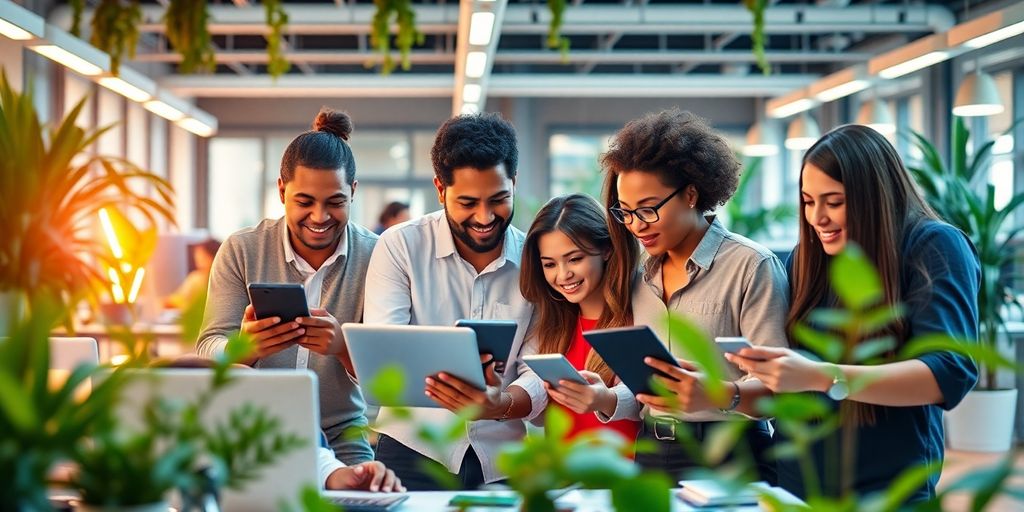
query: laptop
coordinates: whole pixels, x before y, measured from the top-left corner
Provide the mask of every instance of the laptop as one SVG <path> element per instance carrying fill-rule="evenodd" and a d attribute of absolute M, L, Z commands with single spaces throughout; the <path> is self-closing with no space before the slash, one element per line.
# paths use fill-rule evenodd
<path fill-rule="evenodd" d="M 223 489 L 221 493 L 221 508 L 226 511 L 275 511 L 298 507 L 300 494 L 305 486 L 319 487 L 317 456 L 319 440 L 318 384 L 316 374 L 306 370 L 240 370 L 232 370 L 233 381 L 220 391 L 207 409 L 203 422 L 207 426 L 226 421 L 229 411 L 244 404 L 250 404 L 264 409 L 279 420 L 281 429 L 302 439 L 305 444 L 286 453 L 272 464 L 260 468 L 258 478 L 251 481 L 241 490 Z M 129 428 L 140 425 L 142 411 L 149 398 L 155 394 L 174 400 L 193 401 L 200 392 L 209 388 L 212 378 L 212 369 L 151 369 L 141 371 L 156 378 L 138 378 L 130 380 L 119 407 L 119 416 Z"/>
<path fill-rule="evenodd" d="M 86 337 L 50 337 L 50 370 L 56 370 L 71 371 L 80 365 L 85 364 L 99 365 L 98 343 L 94 338 Z"/>

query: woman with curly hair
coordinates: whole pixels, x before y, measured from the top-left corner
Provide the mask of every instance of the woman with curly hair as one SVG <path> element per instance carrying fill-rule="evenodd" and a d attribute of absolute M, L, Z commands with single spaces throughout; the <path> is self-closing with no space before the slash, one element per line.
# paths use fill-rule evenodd
<path fill-rule="evenodd" d="M 635 325 L 649 325 L 677 358 L 686 352 L 680 334 L 671 332 L 664 318 L 670 313 L 686 317 L 711 337 L 744 336 L 756 345 L 777 345 L 784 343 L 788 290 L 785 268 L 773 253 L 754 242 L 728 231 L 712 213 L 735 193 L 740 165 L 724 138 L 712 130 L 704 120 L 688 112 L 672 109 L 631 121 L 617 133 L 602 161 L 605 170 L 604 195 L 611 218 L 610 226 L 614 258 L 639 241 L 646 253 L 633 285 L 632 304 Z M 738 419 L 755 419 L 736 449 L 753 455 L 761 479 L 774 481 L 774 467 L 763 455 L 772 439 L 766 421 L 757 420 L 755 401 L 771 392 L 759 381 L 729 365 L 724 401 L 713 400 L 706 392 L 705 378 L 690 362 L 680 359 L 681 369 L 650 359 L 647 363 L 664 374 L 663 383 L 675 395 L 672 399 L 642 394 L 635 396 L 622 385 L 615 386 L 617 405 L 611 417 L 598 414 L 603 420 L 644 419 L 638 439 L 651 440 L 657 448 L 653 453 L 639 453 L 636 460 L 643 468 L 664 470 L 677 477 L 701 464 L 677 439 L 692 439 L 701 444 L 717 422 Z"/>

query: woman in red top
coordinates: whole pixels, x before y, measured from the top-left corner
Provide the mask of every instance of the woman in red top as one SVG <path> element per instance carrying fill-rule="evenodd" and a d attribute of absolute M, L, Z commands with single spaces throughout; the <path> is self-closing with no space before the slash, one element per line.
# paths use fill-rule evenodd
<path fill-rule="evenodd" d="M 635 439 L 640 422 L 626 420 L 603 423 L 593 413 L 600 412 L 611 417 L 616 404 L 615 394 L 609 389 L 616 377 L 608 366 L 582 337 L 582 332 L 590 329 L 633 325 L 630 303 L 632 278 L 638 255 L 636 247 L 627 248 L 632 254 L 610 259 L 612 244 L 603 208 L 592 198 L 581 193 L 552 198 L 538 213 L 528 232 L 522 256 L 520 286 L 523 296 L 536 306 L 538 353 L 562 353 L 590 384 L 584 385 L 562 380 L 556 388 L 545 383 L 550 398 L 572 415 L 573 425 L 569 437 L 600 428 L 616 431 L 630 440 Z"/>

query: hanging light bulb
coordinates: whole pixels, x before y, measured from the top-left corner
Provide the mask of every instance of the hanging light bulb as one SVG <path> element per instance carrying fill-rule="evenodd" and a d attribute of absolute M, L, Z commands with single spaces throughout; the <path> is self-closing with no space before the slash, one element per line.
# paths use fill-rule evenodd
<path fill-rule="evenodd" d="M 747 133 L 745 146 L 743 147 L 742 152 L 745 156 L 752 157 L 762 157 L 771 156 L 777 154 L 779 149 L 777 145 L 770 143 L 766 140 L 763 128 L 763 123 L 757 120 L 750 128 Z"/>
<path fill-rule="evenodd" d="M 814 118 L 804 112 L 791 122 L 788 128 L 785 143 L 786 148 L 792 150 L 804 150 L 810 148 L 821 136 L 820 128 Z"/>
<path fill-rule="evenodd" d="M 876 98 L 871 99 L 862 103 L 855 123 L 867 126 L 875 130 L 884 135 L 893 135 L 896 131 L 896 125 L 886 104 Z"/>
<path fill-rule="evenodd" d="M 967 75 L 962 82 L 957 93 L 952 111 L 954 115 L 962 117 L 989 116 L 998 114 L 1003 112 L 1005 108 L 1000 98 L 994 81 L 991 76 L 978 70 Z"/>

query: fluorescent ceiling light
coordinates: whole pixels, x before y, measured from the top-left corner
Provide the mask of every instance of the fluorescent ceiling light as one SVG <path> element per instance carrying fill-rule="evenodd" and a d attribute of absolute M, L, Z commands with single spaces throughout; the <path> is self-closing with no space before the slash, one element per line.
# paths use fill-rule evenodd
<path fill-rule="evenodd" d="M 867 66 L 862 64 L 846 68 L 824 77 L 809 85 L 807 90 L 809 95 L 822 102 L 830 102 L 857 93 L 870 87 L 872 83 L 867 72 Z"/>
<path fill-rule="evenodd" d="M 491 39 L 495 17 L 494 13 L 490 12 L 474 12 L 471 17 L 469 40 L 470 45 L 484 46 L 488 45 Z"/>
<path fill-rule="evenodd" d="M 471 115 L 475 114 L 479 112 L 479 108 L 478 104 L 474 103 L 464 103 L 459 111 L 463 115 Z"/>
<path fill-rule="evenodd" d="M 808 113 L 803 113 L 791 122 L 788 128 L 785 143 L 786 148 L 792 150 L 805 150 L 811 147 L 821 136 L 820 129 L 816 121 Z"/>
<path fill-rule="evenodd" d="M 886 79 L 894 79 L 930 66 L 948 59 L 950 55 L 946 42 L 945 34 L 935 34 L 917 40 L 909 44 L 886 53 L 870 60 L 868 64 L 870 74 L 876 74 Z"/>
<path fill-rule="evenodd" d="M 176 124 L 196 135 L 203 137 L 210 137 L 214 135 L 215 129 L 196 119 L 191 117 L 188 117 L 177 122 Z"/>
<path fill-rule="evenodd" d="M 129 99 L 138 103 L 143 103 L 152 98 L 151 94 L 136 86 L 118 77 L 100 77 L 99 84 Z"/>
<path fill-rule="evenodd" d="M 476 78 L 482 77 L 485 71 L 487 60 L 487 56 L 485 52 L 479 51 L 474 51 L 467 54 L 466 60 L 465 73 L 467 77 Z"/>
<path fill-rule="evenodd" d="M 91 76 L 95 76 L 102 73 L 103 69 L 96 65 L 58 46 L 57 45 L 46 45 L 32 46 L 31 49 L 42 55 L 71 69 L 82 75 Z"/>
<path fill-rule="evenodd" d="M 168 104 L 163 101 L 155 99 L 144 103 L 144 107 L 151 112 L 172 122 L 176 122 L 184 118 L 185 116 L 184 112 Z"/>
<path fill-rule="evenodd" d="M 805 98 L 801 98 L 796 100 L 773 107 L 772 102 L 769 102 L 768 111 L 768 116 L 775 118 L 785 118 L 805 111 L 811 109 L 814 105 L 813 99 Z"/>
<path fill-rule="evenodd" d="M 764 136 L 763 127 L 763 123 L 758 121 L 747 131 L 746 143 L 742 150 L 743 155 L 751 157 L 760 157 L 771 156 L 777 154 L 779 150 L 778 145 L 769 143 Z"/>
<path fill-rule="evenodd" d="M 0 34 L 14 40 L 31 40 L 34 36 L 27 31 L 7 21 L 0 19 Z"/>
<path fill-rule="evenodd" d="M 876 97 L 875 99 L 867 100 L 862 103 L 858 115 L 856 119 L 856 123 L 869 127 L 884 135 L 893 135 L 896 131 L 896 125 L 890 112 L 887 105 Z"/>
<path fill-rule="evenodd" d="M 465 84 L 463 88 L 463 92 L 462 97 L 463 101 L 469 103 L 479 103 L 481 97 L 482 91 L 482 87 L 478 84 Z"/>
<path fill-rule="evenodd" d="M 957 25 L 948 32 L 948 43 L 951 48 L 960 45 L 972 49 L 982 48 L 1017 35 L 1024 33 L 1024 4 L 1019 4 L 990 13 Z"/>
<path fill-rule="evenodd" d="M 967 117 L 990 116 L 1004 112 L 1005 108 L 999 96 L 998 90 L 992 77 L 986 73 L 980 72 L 973 72 L 964 77 L 956 95 L 952 112 L 956 116 Z"/>
<path fill-rule="evenodd" d="M 822 91 L 817 94 L 816 98 L 823 102 L 830 102 L 856 93 L 864 90 L 871 86 L 871 82 L 862 79 L 859 79 L 844 83 Z"/>
<path fill-rule="evenodd" d="M 879 71 L 879 76 L 888 79 L 893 79 L 931 66 L 947 59 L 949 54 L 944 51 L 935 51 L 886 68 Z"/>

